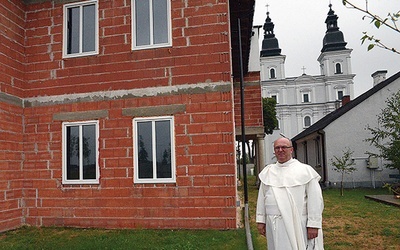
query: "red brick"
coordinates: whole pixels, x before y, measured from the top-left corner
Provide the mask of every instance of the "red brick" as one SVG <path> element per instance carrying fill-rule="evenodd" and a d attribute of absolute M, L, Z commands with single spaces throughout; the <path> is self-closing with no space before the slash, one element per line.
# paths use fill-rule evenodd
<path fill-rule="evenodd" d="M 44 105 L 21 108 L 0 103 L 0 111 L 8 112 L 0 121 L 1 134 L 0 145 L 4 144 L 3 138 L 7 138 L 7 148 L 0 147 L 0 159 L 6 160 L 0 170 L 5 172 L 0 179 L 0 189 L 9 200 L 6 206 L 14 208 L 24 198 L 24 216 L 20 207 L 7 212 L 7 221 L 0 216 L 0 230 L 18 227 L 24 219 L 26 223 L 39 226 L 46 225 L 117 228 L 121 227 L 170 228 L 211 228 L 223 229 L 236 227 L 236 194 L 233 121 L 232 92 L 214 92 L 195 94 L 176 93 L 159 96 L 134 96 L 119 100 L 81 100 L 75 102 L 73 98 L 63 104 L 49 103 Z M 199 1 L 172 1 L 173 47 L 131 51 L 130 3 L 107 1 L 99 5 L 100 20 L 99 55 L 62 59 L 63 5 L 47 2 L 25 5 L 20 1 L 12 0 L 5 3 L 7 20 L 7 26 L 1 49 L 8 49 L 0 57 L 0 63 L 8 65 L 0 75 L 0 91 L 22 98 L 44 96 L 71 95 L 99 91 L 138 89 L 191 84 L 196 88 L 198 83 L 231 81 L 231 70 L 228 13 L 228 2 L 211 0 Z M 145 107 L 155 107 L 171 104 L 185 104 L 185 112 L 175 115 L 176 183 L 164 184 L 134 184 L 132 117 L 122 117 L 122 110 L 126 108 Z M 107 110 L 109 116 L 99 119 L 100 136 L 99 145 L 100 183 L 87 185 L 62 184 L 62 121 L 53 121 L 53 113 Z M 261 125 L 259 88 L 247 89 L 248 114 L 249 124 Z M 257 81 L 257 75 L 252 74 L 245 79 Z"/>

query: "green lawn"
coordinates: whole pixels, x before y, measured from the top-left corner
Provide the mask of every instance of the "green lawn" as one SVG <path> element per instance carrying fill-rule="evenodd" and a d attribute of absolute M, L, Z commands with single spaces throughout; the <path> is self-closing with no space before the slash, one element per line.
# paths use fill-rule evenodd
<path fill-rule="evenodd" d="M 91 229 L 49 228 L 24 227 L 0 234 L 0 248 L 9 250 L 16 249 L 20 250 L 27 249 L 54 249 L 58 250 L 69 249 L 170 249 L 188 250 L 195 249 L 247 249 L 244 229 L 222 231 L 210 230 L 113 230 Z M 382 204 L 363 198 L 367 194 L 387 194 L 387 190 L 380 188 L 376 189 L 354 189 L 346 190 L 342 198 L 338 189 L 331 189 L 323 191 L 325 202 L 324 223 L 325 250 L 348 249 L 392 249 L 396 250 L 400 249 L 400 208 Z M 254 215 L 256 203 L 257 190 L 254 177 L 249 179 L 249 203 L 254 249 L 266 249 L 266 240 L 257 233 L 255 224 Z"/>

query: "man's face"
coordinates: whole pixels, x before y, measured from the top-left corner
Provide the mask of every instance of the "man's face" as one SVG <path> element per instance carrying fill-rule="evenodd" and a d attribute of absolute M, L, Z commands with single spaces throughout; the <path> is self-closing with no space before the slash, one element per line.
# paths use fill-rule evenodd
<path fill-rule="evenodd" d="M 277 139 L 274 144 L 274 152 L 277 159 L 279 163 L 283 163 L 291 159 L 293 150 L 292 146 L 289 140 L 285 138 L 279 138 L 281 139 Z"/>

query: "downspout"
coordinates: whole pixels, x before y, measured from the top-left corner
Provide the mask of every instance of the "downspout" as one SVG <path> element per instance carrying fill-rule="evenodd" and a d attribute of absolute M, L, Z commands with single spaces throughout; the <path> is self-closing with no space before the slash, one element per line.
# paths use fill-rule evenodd
<path fill-rule="evenodd" d="M 325 147 L 326 149 L 325 142 L 325 133 L 323 132 L 317 131 L 317 134 L 321 136 L 321 140 L 322 154 L 322 160 L 323 172 L 322 181 L 325 185 L 325 183 L 327 180 L 327 174 L 326 157 L 326 152 Z"/>
<path fill-rule="evenodd" d="M 248 250 L 253 250 L 252 236 L 251 235 L 249 220 L 248 194 L 247 183 L 247 177 L 246 156 L 245 143 L 246 137 L 245 133 L 244 104 L 244 82 L 243 63 L 242 54 L 241 31 L 241 22 L 239 17 L 238 19 L 238 33 L 239 51 L 240 73 L 240 78 L 241 100 L 241 131 L 242 149 L 243 177 L 244 193 L 245 213 L 244 217 L 245 221 L 245 228 L 247 244 Z"/>

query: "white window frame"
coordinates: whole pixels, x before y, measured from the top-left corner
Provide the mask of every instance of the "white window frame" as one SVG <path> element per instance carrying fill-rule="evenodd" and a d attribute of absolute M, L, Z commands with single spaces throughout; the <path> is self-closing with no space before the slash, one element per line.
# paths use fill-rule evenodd
<path fill-rule="evenodd" d="M 340 62 L 336 62 L 334 65 L 334 70 L 335 74 L 343 74 L 343 68 L 341 63 Z M 339 64 L 339 66 L 340 72 L 337 71 L 338 67 Z"/>
<path fill-rule="evenodd" d="M 160 117 L 149 117 L 133 118 L 133 129 L 134 161 L 134 183 L 176 183 L 176 174 L 175 151 L 175 143 L 174 120 L 174 116 L 162 116 Z M 156 173 L 156 153 L 153 153 L 153 178 L 139 179 L 139 167 L 138 160 L 139 148 L 135 145 L 139 145 L 138 144 L 137 122 L 152 122 L 152 142 L 153 140 L 152 146 L 153 152 L 156 152 L 155 133 L 155 128 L 154 124 L 158 121 L 170 121 L 171 149 L 171 178 L 157 178 Z"/>
<path fill-rule="evenodd" d="M 336 92 L 336 96 L 337 100 L 343 100 L 339 98 L 339 92 L 342 92 L 342 99 L 345 95 L 345 91 L 342 89 L 337 89 Z"/>
<path fill-rule="evenodd" d="M 82 122 L 63 122 L 62 125 L 62 184 L 99 184 L 99 179 L 100 175 L 99 166 L 99 121 L 84 121 Z M 79 158 L 80 164 L 79 168 L 80 174 L 80 180 L 67 180 L 67 153 L 66 128 L 70 126 L 79 126 L 79 131 L 80 136 L 79 137 L 81 141 L 82 137 L 82 126 L 87 125 L 95 125 L 96 129 L 95 130 L 95 136 L 96 144 L 95 149 L 96 169 L 96 175 L 95 179 L 83 179 L 83 169 L 82 165 L 83 157 L 83 150 L 80 150 L 80 154 Z"/>
<path fill-rule="evenodd" d="M 171 13 L 171 0 L 167 0 L 167 29 L 168 38 L 166 43 L 164 43 L 154 44 L 153 33 L 153 19 L 149 17 L 150 27 L 150 44 L 146 45 L 136 45 L 136 29 L 135 0 L 131 0 L 131 17 L 132 22 L 131 26 L 132 28 L 131 32 L 132 48 L 130 49 L 135 50 L 150 49 L 155 48 L 168 47 L 172 46 L 172 34 Z M 152 9 L 152 0 L 148 0 L 150 8 L 149 13 L 150 11 L 149 16 L 152 17 L 153 16 Z"/>
<path fill-rule="evenodd" d="M 311 103 L 311 93 L 309 92 L 302 92 L 301 94 L 302 98 L 302 102 L 304 103 Z M 306 102 L 304 96 L 307 95 L 308 97 L 308 101 Z"/>
<path fill-rule="evenodd" d="M 99 24 L 98 5 L 98 0 L 88 0 L 88 1 L 66 4 L 63 7 L 63 58 L 69 58 L 86 56 L 98 54 L 99 48 L 99 27 L 98 22 Z M 83 42 L 82 43 L 83 36 L 82 32 L 83 32 L 82 26 L 83 22 L 83 18 L 82 11 L 83 7 L 89 5 L 95 4 L 95 35 L 94 33 L 95 46 L 94 51 L 82 52 L 82 48 Z M 80 17 L 80 22 L 79 20 L 80 25 L 79 48 L 79 52 L 77 53 L 68 54 L 67 50 L 68 44 L 68 40 L 67 42 L 68 36 L 67 13 L 68 9 L 75 7 L 79 7 L 81 12 Z"/>

